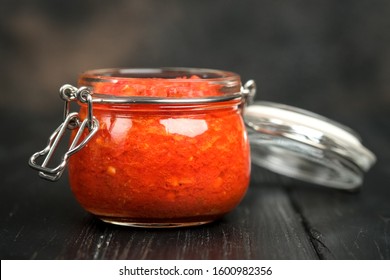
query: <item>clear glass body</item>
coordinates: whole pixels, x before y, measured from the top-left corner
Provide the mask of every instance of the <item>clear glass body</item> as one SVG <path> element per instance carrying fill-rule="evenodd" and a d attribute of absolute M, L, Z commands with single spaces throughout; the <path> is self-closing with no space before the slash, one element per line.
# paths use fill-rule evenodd
<path fill-rule="evenodd" d="M 134 103 L 129 102 L 121 104 L 94 104 L 93 112 L 99 123 L 99 131 L 83 149 L 71 157 L 69 164 L 69 172 L 71 188 L 77 200 L 89 212 L 110 223 L 133 226 L 150 227 L 171 227 L 203 224 L 218 219 L 236 207 L 242 199 L 248 187 L 250 172 L 250 159 L 247 135 L 240 111 L 241 98 L 201 102 L 199 98 L 210 98 L 233 95 L 240 91 L 240 77 L 233 73 L 213 70 L 193 69 L 141 69 L 127 70 L 109 69 L 84 73 L 80 78 L 79 85 L 93 87 L 94 97 L 103 96 L 107 99 L 122 97 L 130 98 L 136 96 L 138 101 Z M 86 118 L 87 108 L 82 104 L 80 114 L 81 118 Z M 152 102 L 145 102 L 149 97 L 160 99 Z M 175 102 L 164 102 L 168 99 Z"/>

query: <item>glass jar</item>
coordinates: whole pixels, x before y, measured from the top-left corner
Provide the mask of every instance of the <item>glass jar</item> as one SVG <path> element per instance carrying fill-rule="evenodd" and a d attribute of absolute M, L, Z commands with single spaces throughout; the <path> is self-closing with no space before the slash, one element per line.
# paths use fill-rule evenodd
<path fill-rule="evenodd" d="M 249 184 L 250 170 L 249 146 L 245 127 L 241 114 L 241 107 L 243 100 L 240 77 L 234 73 L 216 70 L 168 68 L 164 69 L 108 69 L 88 71 L 82 74 L 79 80 L 80 96 L 89 96 L 92 101 L 88 103 L 80 97 L 78 101 L 81 107 L 76 120 L 81 123 L 89 118 L 95 120 L 96 132 L 84 146 L 69 159 L 69 178 L 72 191 L 79 203 L 88 211 L 106 222 L 124 225 L 148 227 L 171 227 L 204 224 L 219 218 L 234 209 L 243 198 Z M 76 137 L 84 140 L 92 133 L 90 129 L 74 129 L 71 138 L 72 143 Z M 69 95 L 70 89 L 65 87 L 63 95 Z"/>
<path fill-rule="evenodd" d="M 253 163 L 280 174 L 323 186 L 347 190 L 356 190 L 362 185 L 364 172 L 368 170 L 376 160 L 375 156 L 361 144 L 360 137 L 351 129 L 316 114 L 286 105 L 267 102 L 259 102 L 247 107 L 254 97 L 256 90 L 254 81 L 249 81 L 242 87 L 239 75 L 228 71 L 188 68 L 162 68 L 158 69 L 107 69 L 87 71 L 80 76 L 78 88 L 65 84 L 60 90 L 60 96 L 65 101 L 63 122 L 52 134 L 46 147 L 32 156 L 29 162 L 30 166 L 38 170 L 41 177 L 53 181 L 58 180 L 69 162 L 69 175 L 71 189 L 79 203 L 88 211 L 106 222 L 123 225 L 145 227 L 175 227 L 205 224 L 220 218 L 238 205 L 245 194 L 249 183 L 251 162 L 250 151 Z M 66 130 L 72 130 L 70 146 L 57 167 L 47 167 Z M 79 102 L 80 112 L 70 112 L 71 102 Z M 43 163 L 36 163 L 39 157 L 44 157 Z"/>

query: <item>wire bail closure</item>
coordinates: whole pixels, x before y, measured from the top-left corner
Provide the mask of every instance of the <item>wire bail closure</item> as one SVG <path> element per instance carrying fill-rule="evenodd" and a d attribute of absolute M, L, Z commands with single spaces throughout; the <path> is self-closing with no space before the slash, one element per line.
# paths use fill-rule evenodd
<path fill-rule="evenodd" d="M 250 105 L 253 104 L 257 89 L 256 84 L 254 80 L 248 80 L 241 88 L 242 101 L 240 106 L 241 112 L 241 114 L 245 122 L 244 114 L 245 112 L 245 108 Z"/>
<path fill-rule="evenodd" d="M 63 121 L 49 138 L 47 146 L 42 150 L 33 154 L 29 161 L 29 166 L 39 171 L 39 176 L 50 181 L 56 181 L 60 178 L 66 167 L 69 157 L 81 149 L 87 144 L 97 131 L 99 127 L 99 122 L 93 115 L 93 102 L 90 89 L 86 87 L 77 88 L 70 85 L 65 85 L 60 88 L 60 96 L 65 102 L 64 106 Z M 67 151 L 62 158 L 61 163 L 54 168 L 46 167 L 52 158 L 67 129 L 72 130 L 77 128 L 79 128 L 74 138 Z M 88 113 L 86 120 L 81 121 L 77 112 L 70 113 L 70 103 L 77 100 L 83 103 L 87 103 Z M 36 160 L 41 157 L 45 157 L 42 164 L 38 164 Z M 83 134 L 87 128 L 87 135 L 81 140 Z"/>

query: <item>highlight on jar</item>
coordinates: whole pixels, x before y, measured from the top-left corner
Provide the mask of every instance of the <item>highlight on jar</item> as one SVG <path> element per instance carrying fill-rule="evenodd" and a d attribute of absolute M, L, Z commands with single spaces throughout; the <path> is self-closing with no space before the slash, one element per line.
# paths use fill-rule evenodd
<path fill-rule="evenodd" d="M 31 156 L 28 164 L 38 171 L 39 176 L 50 181 L 57 181 L 68 166 L 70 187 L 76 199 L 85 210 L 106 222 L 120 225 L 140 227 L 179 227 L 205 224 L 219 219 L 234 209 L 244 197 L 249 184 L 251 160 L 255 164 L 284 175 L 328 187 L 351 190 L 357 189 L 362 183 L 364 174 L 375 161 L 375 156 L 361 144 L 359 137 L 351 129 L 318 115 L 290 106 L 266 102 L 253 102 L 257 90 L 253 79 L 243 85 L 238 74 L 220 70 L 189 68 L 159 68 L 155 69 L 102 69 L 86 71 L 80 75 L 77 87 L 65 84 L 60 90 L 60 96 L 64 103 L 63 121 L 49 138 L 47 147 Z M 57 146 L 68 144 L 68 148 L 58 165 L 52 163 Z M 78 112 L 71 112 L 71 103 L 76 103 L 80 106 Z M 71 131 L 70 141 L 64 136 L 67 131 Z"/>

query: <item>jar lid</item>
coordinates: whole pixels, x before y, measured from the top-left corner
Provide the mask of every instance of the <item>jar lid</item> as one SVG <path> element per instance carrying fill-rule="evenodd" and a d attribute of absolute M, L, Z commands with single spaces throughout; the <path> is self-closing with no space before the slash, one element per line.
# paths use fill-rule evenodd
<path fill-rule="evenodd" d="M 269 102 L 257 102 L 245 108 L 244 117 L 246 122 L 249 127 L 248 132 L 251 149 L 252 163 L 286 176 L 328 187 L 349 190 L 357 189 L 363 183 L 363 175 L 376 161 L 375 155 L 361 144 L 360 136 L 349 128 L 317 114 L 290 106 Z"/>

